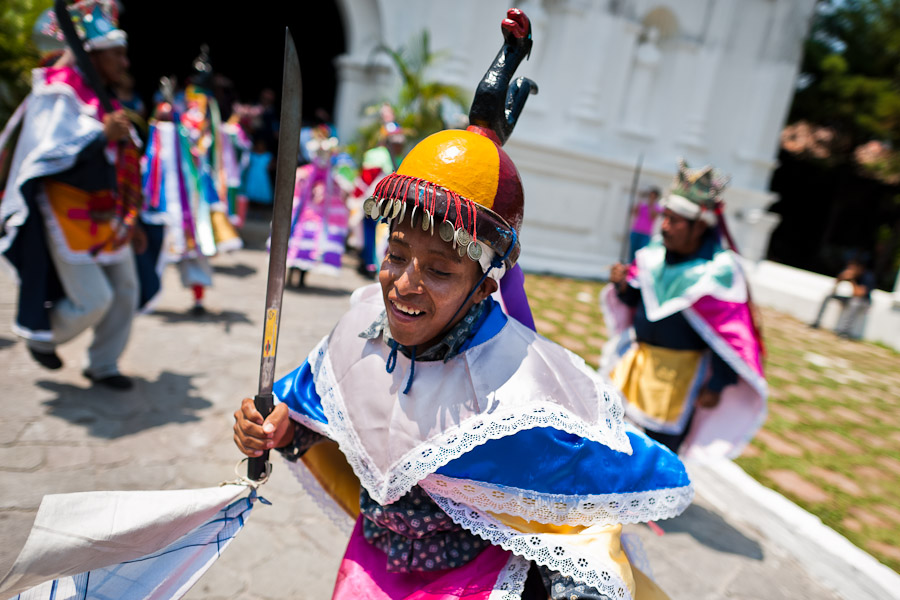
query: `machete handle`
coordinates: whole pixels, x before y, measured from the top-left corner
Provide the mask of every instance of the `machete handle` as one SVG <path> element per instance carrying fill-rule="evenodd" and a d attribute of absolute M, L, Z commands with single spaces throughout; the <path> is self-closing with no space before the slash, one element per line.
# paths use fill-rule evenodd
<path fill-rule="evenodd" d="M 269 467 L 269 451 L 265 450 L 261 456 L 257 457 L 250 457 L 248 461 L 248 478 L 254 481 L 258 481 L 266 475 Z M 254 406 L 264 419 L 271 413 L 274 407 L 274 397 L 272 393 L 257 395 L 254 398 Z"/>

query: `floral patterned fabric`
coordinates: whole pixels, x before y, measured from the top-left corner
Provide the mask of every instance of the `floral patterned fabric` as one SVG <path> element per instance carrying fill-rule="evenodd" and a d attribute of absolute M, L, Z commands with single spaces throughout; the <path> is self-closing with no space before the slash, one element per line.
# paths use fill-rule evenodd
<path fill-rule="evenodd" d="M 388 506 L 382 506 L 371 499 L 365 489 L 361 490 L 360 507 L 363 518 L 363 533 L 366 539 L 386 554 L 388 572 L 432 571 L 459 567 L 468 563 L 490 544 L 454 523 L 446 513 L 440 509 L 420 487 L 416 486 L 407 494 Z"/>

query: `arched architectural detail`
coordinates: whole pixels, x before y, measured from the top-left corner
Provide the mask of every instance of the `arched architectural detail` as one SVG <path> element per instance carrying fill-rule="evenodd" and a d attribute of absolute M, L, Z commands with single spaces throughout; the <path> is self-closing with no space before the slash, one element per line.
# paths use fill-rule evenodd
<path fill-rule="evenodd" d="M 336 59 L 336 66 L 338 83 L 335 102 L 334 117 L 339 137 L 344 143 L 353 141 L 358 131 L 363 108 L 379 100 L 390 82 L 392 73 L 389 60 L 382 54 L 375 51 L 385 38 L 385 27 L 380 0 L 336 0 L 345 31 L 347 52 Z"/>
<path fill-rule="evenodd" d="M 647 12 L 641 21 L 645 31 L 652 29 L 657 30 L 659 35 L 659 43 L 664 43 L 669 40 L 676 39 L 680 34 L 680 26 L 677 17 L 673 11 L 667 7 L 663 6 L 658 6 Z"/>
<path fill-rule="evenodd" d="M 659 67 L 662 57 L 659 47 L 660 30 L 655 27 L 647 27 L 641 33 L 631 66 L 631 71 L 623 107 L 622 120 L 624 128 L 633 133 L 644 133 L 647 126 L 648 109 L 652 106 L 650 101 L 655 92 L 657 85 Z"/>
<path fill-rule="evenodd" d="M 522 6 L 534 20 L 535 51 L 518 74 L 534 78 L 542 91 L 530 101 L 506 148 L 518 167 L 526 189 L 527 207 L 522 236 L 529 238 L 521 259 L 524 268 L 593 277 L 605 275 L 604 265 L 615 261 L 627 230 L 627 207 L 636 158 L 642 156 L 641 185 L 667 186 L 679 155 L 696 164 L 711 162 L 734 177 L 727 200 L 735 234 L 752 259 L 760 259 L 772 223 L 742 216 L 762 213 L 773 197 L 766 190 L 775 150 L 772 141 L 780 131 L 797 72 L 802 35 L 816 0 L 526 0 Z M 347 52 L 337 59 L 338 89 L 334 116 L 343 142 L 351 142 L 357 134 L 363 107 L 389 97 L 398 79 L 387 56 L 373 51 L 382 43 L 395 47 L 427 27 L 436 32 L 431 39 L 435 51 L 450 51 L 451 60 L 431 75 L 467 87 L 479 80 L 500 42 L 498 21 L 511 3 L 504 0 L 460 0 L 449 5 L 411 0 L 335 0 L 344 22 Z"/>
<path fill-rule="evenodd" d="M 628 81 L 622 105 L 621 120 L 623 133 L 644 138 L 656 135 L 661 117 L 658 113 L 662 106 L 655 99 L 662 86 L 661 81 L 673 72 L 673 60 L 674 54 L 671 50 L 672 44 L 681 37 L 679 22 L 674 12 L 666 6 L 656 6 L 645 13 L 641 19 L 629 68 Z"/>
<path fill-rule="evenodd" d="M 351 56 L 366 56 L 383 40 L 383 24 L 378 0 L 336 0 L 343 24 L 346 38 L 347 54 Z"/>

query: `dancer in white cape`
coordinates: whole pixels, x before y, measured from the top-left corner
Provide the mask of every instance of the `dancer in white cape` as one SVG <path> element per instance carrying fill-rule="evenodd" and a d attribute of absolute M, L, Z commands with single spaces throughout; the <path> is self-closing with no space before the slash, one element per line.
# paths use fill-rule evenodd
<path fill-rule="evenodd" d="M 667 597 L 623 551 L 621 524 L 673 517 L 686 508 L 693 494 L 683 466 L 673 453 L 626 425 L 619 397 L 576 355 L 540 336 L 518 320 L 524 306 L 504 301 L 508 314 L 491 297 L 519 256 L 524 193 L 516 168 L 503 147 L 534 84 L 523 77 L 511 83 L 512 73 L 531 48 L 530 23 L 522 12 L 511 8 L 502 24 L 505 44 L 477 90 L 467 130 L 447 130 L 428 137 L 411 150 L 397 171 L 384 179 L 363 206 L 370 218 L 385 220 L 390 228 L 388 250 L 375 284 L 356 291 L 347 312 L 300 366 L 275 384 L 276 408 L 264 421 L 249 397 L 235 413 L 235 444 L 253 458 L 277 448 L 310 492 L 353 527 L 334 590 L 333 599 L 404 599 L 658 599 Z"/>

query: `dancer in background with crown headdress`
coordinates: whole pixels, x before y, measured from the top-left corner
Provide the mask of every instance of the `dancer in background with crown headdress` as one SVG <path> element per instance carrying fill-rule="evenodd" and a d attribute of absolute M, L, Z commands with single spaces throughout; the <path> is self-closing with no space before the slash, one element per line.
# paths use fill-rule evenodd
<path fill-rule="evenodd" d="M 630 267 L 618 263 L 611 268 L 610 283 L 601 295 L 610 332 L 619 334 L 606 346 L 600 368 L 623 393 L 628 417 L 644 428 L 648 435 L 683 455 L 696 457 L 719 456 L 737 457 L 765 419 L 767 387 L 763 372 L 762 341 L 755 323 L 747 285 L 724 219 L 722 193 L 729 179 L 714 168 L 689 169 L 683 160 L 671 189 L 661 205 L 664 210 L 661 235 L 639 251 Z"/>
<path fill-rule="evenodd" d="M 99 95 L 108 96 L 108 90 L 128 75 L 127 36 L 118 26 L 117 4 L 110 0 L 82 0 L 67 8 L 77 37 L 66 42 L 83 47 L 85 63 L 75 66 L 76 57 L 70 47 L 54 65 L 33 71 L 33 89 L 0 135 L 0 150 L 17 137 L 0 206 L 0 254 L 14 268 L 19 285 L 19 305 L 14 327 L 39 365 L 56 370 L 63 364 L 55 349 L 90 328 L 95 335 L 88 349 L 83 374 L 94 382 L 117 389 L 129 389 L 133 382 L 119 372 L 118 361 L 128 341 L 138 298 L 138 285 L 131 243 L 134 236 L 136 251 L 142 252 L 145 240 L 136 223 L 140 205 L 139 141 L 121 105 L 112 99 L 112 111 L 105 110 Z M 66 39 L 54 12 L 41 19 L 44 35 L 61 41 Z"/>
<path fill-rule="evenodd" d="M 537 334 L 520 320 L 526 307 L 506 303 L 509 314 L 492 298 L 518 260 L 525 194 L 515 165 L 502 148 L 529 94 L 538 90 L 532 81 L 511 76 L 532 45 L 530 22 L 521 11 L 511 8 L 501 26 L 505 43 L 475 94 L 468 130 L 444 130 L 424 139 L 407 154 L 397 171 L 381 180 L 363 206 L 368 218 L 386 223 L 390 231 L 387 254 L 378 272 L 379 282 L 355 291 L 350 308 L 304 364 L 275 384 L 276 407 L 265 421 L 248 398 L 235 413 L 235 441 L 242 452 L 254 457 L 273 447 L 282 452 L 294 472 L 326 506 L 346 513 L 356 522 L 337 579 L 333 599 L 427 599 L 662 599 L 666 596 L 630 562 L 622 546 L 621 524 L 676 516 L 688 506 L 693 492 L 682 464 L 673 453 L 624 424 L 622 407 L 615 393 L 580 358 Z"/>

